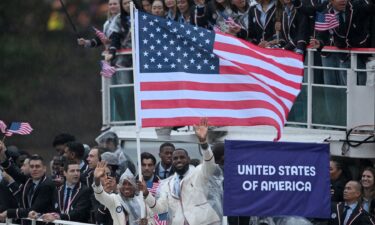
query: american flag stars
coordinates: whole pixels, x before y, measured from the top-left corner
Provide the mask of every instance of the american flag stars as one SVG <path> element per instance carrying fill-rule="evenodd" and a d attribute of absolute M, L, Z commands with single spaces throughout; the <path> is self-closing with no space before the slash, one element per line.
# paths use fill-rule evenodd
<path fill-rule="evenodd" d="M 141 19 L 143 20 L 140 30 L 140 43 L 139 43 L 141 51 L 140 58 L 140 66 L 141 72 L 159 73 L 160 72 L 183 72 L 205 74 L 211 74 L 218 73 L 218 67 L 214 66 L 218 64 L 219 59 L 212 53 L 213 48 L 214 32 L 202 28 L 186 26 L 183 24 L 171 22 L 172 21 L 150 15 L 143 15 Z"/>

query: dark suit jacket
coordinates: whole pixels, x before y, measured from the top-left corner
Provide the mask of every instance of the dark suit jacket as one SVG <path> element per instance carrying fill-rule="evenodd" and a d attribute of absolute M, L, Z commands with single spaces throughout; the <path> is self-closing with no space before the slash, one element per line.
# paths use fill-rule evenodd
<path fill-rule="evenodd" d="M 369 47 L 369 31 L 366 24 L 363 21 L 375 11 L 374 5 L 362 0 L 352 2 L 348 2 L 346 7 L 345 14 L 345 23 L 340 25 L 336 28 L 331 31 L 327 31 L 317 32 L 317 39 L 320 41 L 321 47 L 326 46 L 334 46 L 339 48 L 362 47 Z M 325 13 L 329 13 L 333 14 L 335 13 L 334 9 L 330 6 L 322 12 Z"/>
<path fill-rule="evenodd" d="M 308 27 L 306 26 L 307 22 L 307 16 L 302 13 L 299 8 L 296 8 L 292 11 L 290 19 L 292 21 L 289 23 L 287 14 L 284 10 L 282 17 L 281 38 L 282 39 L 283 39 L 285 43 L 282 47 L 288 50 L 292 50 L 296 48 L 301 50 L 304 51 L 306 47 L 307 42 L 306 41 L 308 38 Z"/>
<path fill-rule="evenodd" d="M 33 181 L 30 177 L 23 175 L 10 161 L 6 161 L 1 164 L 7 173 L 15 179 L 15 181 L 19 183 L 18 190 L 14 190 L 13 194 L 18 202 L 19 208 L 11 208 L 7 210 L 7 216 L 10 218 L 23 218 L 27 217 L 30 211 L 35 211 L 39 213 L 45 213 L 53 211 L 53 194 L 56 188 L 53 182 L 49 177 L 43 176 L 35 188 L 34 193 L 31 200 L 31 204 L 29 204 L 28 199 L 28 194 L 30 190 Z"/>
<path fill-rule="evenodd" d="M 90 169 L 86 170 L 82 175 L 81 173 L 80 180 L 81 182 L 88 187 L 92 187 L 91 186 L 93 182 L 93 173 L 94 171 Z"/>
<path fill-rule="evenodd" d="M 96 216 L 96 224 L 103 225 L 113 225 L 113 220 L 111 216 L 110 211 L 105 206 L 100 204 L 100 205 L 97 209 L 95 216 Z"/>
<path fill-rule="evenodd" d="M 163 176 L 160 177 L 159 174 L 160 171 L 159 170 L 160 162 L 158 162 L 155 166 L 155 172 L 154 174 L 159 177 L 161 178 L 159 179 L 163 179 Z M 173 175 L 175 172 L 174 168 L 172 167 L 174 166 L 172 166 L 169 174 L 168 177 Z"/>
<path fill-rule="evenodd" d="M 2 212 L 10 208 L 16 208 L 18 207 L 16 199 L 13 197 L 12 193 L 9 189 L 5 183 L 1 182 L 0 185 L 0 212 Z"/>
<path fill-rule="evenodd" d="M 90 199 L 90 189 L 81 183 L 76 184 L 76 185 L 72 192 L 71 197 L 71 203 L 68 208 L 64 212 L 64 198 L 65 200 L 64 192 L 66 184 L 65 183 L 54 193 L 54 211 L 59 213 L 61 219 L 66 220 L 78 222 L 88 222 L 90 215 L 91 204 Z"/>
<path fill-rule="evenodd" d="M 350 217 L 346 225 L 373 225 L 375 224 L 370 217 L 370 215 L 361 207 L 360 203 L 359 203 L 350 216 Z M 329 225 L 343 225 L 344 221 L 340 221 L 343 214 L 345 204 L 344 202 L 340 202 L 336 204 L 332 204 L 331 219 L 329 222 Z"/>
<path fill-rule="evenodd" d="M 261 16 L 261 12 L 257 9 L 256 5 L 255 5 L 250 8 L 249 13 L 249 18 L 247 38 L 249 39 L 249 41 L 255 44 L 259 44 L 262 40 L 269 41 L 274 40 L 273 36 L 275 35 L 276 9 L 275 5 L 270 8 L 268 12 L 266 17 L 266 21 L 264 26 L 262 26 L 260 18 Z"/>

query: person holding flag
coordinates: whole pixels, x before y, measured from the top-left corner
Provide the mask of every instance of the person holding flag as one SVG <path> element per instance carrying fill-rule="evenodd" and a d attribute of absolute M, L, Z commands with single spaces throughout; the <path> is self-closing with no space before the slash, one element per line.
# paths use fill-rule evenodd
<path fill-rule="evenodd" d="M 144 210 L 145 210 L 146 214 L 144 218 L 142 218 L 142 207 L 144 207 L 143 201 L 137 195 L 137 188 L 135 178 L 131 171 L 128 169 L 121 175 L 118 186 L 119 188 L 119 194 L 110 194 L 104 191 L 103 187 L 100 181 L 102 177 L 106 176 L 105 171 L 107 163 L 102 161 L 97 164 L 94 173 L 94 182 L 92 186 L 94 190 L 94 194 L 96 199 L 102 204 L 109 209 L 111 215 L 113 220 L 113 225 L 152 225 L 156 223 L 153 218 L 153 214 L 149 207 L 146 206 Z"/>
<path fill-rule="evenodd" d="M 113 19 L 116 15 L 120 13 L 120 5 L 119 0 L 109 0 L 108 3 L 108 10 L 107 19 L 103 26 L 103 32 L 94 27 L 93 28 L 94 31 L 96 35 L 96 37 L 90 40 L 82 38 L 77 38 L 78 45 L 88 48 L 98 47 L 102 45 L 104 45 L 106 49 L 107 49 L 110 42 L 111 30 L 109 29 L 111 22 L 112 24 Z"/>
<path fill-rule="evenodd" d="M 15 194 L 19 206 L 16 208 L 10 208 L 0 214 L 0 220 L 7 218 L 15 218 L 13 219 L 28 218 L 35 219 L 38 217 L 38 213 L 47 213 L 53 211 L 53 196 L 56 188 L 53 182 L 46 174 L 46 165 L 43 158 L 38 155 L 31 156 L 29 160 L 30 172 L 30 176 L 22 174 L 8 158 L 6 152 L 7 150 L 3 142 L 0 141 L 0 162 L 5 171 L 17 182 L 21 183 L 20 189 Z"/>
<path fill-rule="evenodd" d="M 156 199 L 148 190 L 144 181 L 137 183 L 144 196 L 146 204 L 157 214 L 168 212 L 168 225 L 191 224 L 221 224 L 222 217 L 220 217 L 209 203 L 207 198 L 209 190 L 207 184 L 212 177 L 217 167 L 213 154 L 207 142 L 208 124 L 207 118 L 201 118 L 199 125 L 195 126 L 195 133 L 203 151 L 203 163 L 197 167 L 189 166 L 190 159 L 188 153 L 185 149 L 176 149 L 173 153 L 173 165 L 176 171 L 174 175 L 166 179 L 161 185 L 159 191 L 159 198 Z"/>
<path fill-rule="evenodd" d="M 310 39 L 310 45 L 320 51 L 326 46 L 333 46 L 339 48 L 365 48 L 369 46 L 369 31 L 363 21 L 375 11 L 374 4 L 361 0 L 353 2 L 346 0 L 331 0 L 329 6 L 323 11 L 325 23 L 321 23 L 322 19 L 319 19 L 319 13 L 315 23 L 315 27 L 317 32 L 316 38 Z M 325 104 L 327 120 L 333 123 L 339 123 L 346 120 L 345 115 L 346 108 L 343 103 L 346 102 L 346 94 L 342 94 L 330 88 L 326 88 L 325 97 Z M 322 65 L 325 67 L 342 68 L 350 68 L 350 53 L 341 53 L 321 52 Z M 343 86 L 347 84 L 347 70 L 342 70 L 338 71 L 325 69 L 323 72 L 323 78 L 324 84 Z M 357 84 L 362 85 L 366 83 L 366 73 L 358 73 L 357 80 Z M 358 57 L 358 61 L 357 68 L 364 68 L 366 58 Z"/>
<path fill-rule="evenodd" d="M 367 1 L 361 1 L 351 2 L 347 0 L 331 0 L 329 6 L 320 15 L 318 12 L 315 23 L 315 29 L 317 32 L 317 37 L 310 40 L 310 46 L 319 50 L 326 46 L 333 46 L 339 48 L 365 48 L 369 46 L 369 31 L 363 21 L 375 11 L 375 7 L 374 4 Z M 350 58 L 348 54 L 344 53 L 336 54 L 326 53 L 322 53 L 322 63 L 324 67 L 349 68 L 350 64 Z M 337 74 L 332 70 L 324 70 L 324 83 L 331 85 L 346 85 L 346 71 L 341 71 Z M 358 84 L 364 84 L 366 80 L 365 77 L 358 76 Z"/>
<path fill-rule="evenodd" d="M 9 137 L 13 135 L 14 134 L 22 135 L 26 135 L 30 134 L 33 130 L 33 129 L 28 122 L 12 122 L 9 128 L 7 130 L 7 125 L 2 121 L 0 119 L 0 130 L 4 135 L 3 140 L 4 142 L 5 137 Z"/>

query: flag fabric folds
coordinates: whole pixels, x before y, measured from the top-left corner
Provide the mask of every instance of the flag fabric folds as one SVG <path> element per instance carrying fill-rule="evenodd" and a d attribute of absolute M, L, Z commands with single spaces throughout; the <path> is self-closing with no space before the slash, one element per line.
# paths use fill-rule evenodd
<path fill-rule="evenodd" d="M 335 14 L 326 13 L 326 14 L 318 12 L 316 12 L 315 23 L 315 30 L 320 31 L 324 31 L 328 30 L 333 29 L 339 26 L 339 22 L 337 19 Z"/>
<path fill-rule="evenodd" d="M 108 40 L 108 39 L 105 34 L 101 31 L 94 27 L 93 26 L 93 30 L 95 31 L 95 34 L 100 40 L 103 44 L 107 44 Z"/>
<path fill-rule="evenodd" d="M 135 26 L 137 64 L 136 68 L 137 74 L 135 85 L 137 93 L 138 109 L 137 123 L 142 127 L 152 127 L 175 126 L 197 124 L 200 117 L 207 117 L 211 126 L 237 126 L 270 125 L 277 129 L 279 138 L 289 112 L 300 90 L 303 76 L 303 57 L 292 52 L 279 49 L 265 49 L 229 35 L 205 29 L 187 24 L 183 24 L 136 11 Z"/>
<path fill-rule="evenodd" d="M 107 61 L 103 60 L 102 59 L 100 63 L 101 65 L 101 70 L 100 75 L 101 75 L 107 78 L 111 78 L 116 71 L 116 68 L 110 65 Z"/>
<path fill-rule="evenodd" d="M 7 126 L 1 119 L 0 122 L 0 131 L 3 133 L 7 132 L 6 131 Z"/>
<path fill-rule="evenodd" d="M 13 134 L 26 135 L 30 134 L 33 130 L 29 123 L 25 122 L 12 122 L 8 130 L 6 131 L 5 136 L 12 136 Z"/>

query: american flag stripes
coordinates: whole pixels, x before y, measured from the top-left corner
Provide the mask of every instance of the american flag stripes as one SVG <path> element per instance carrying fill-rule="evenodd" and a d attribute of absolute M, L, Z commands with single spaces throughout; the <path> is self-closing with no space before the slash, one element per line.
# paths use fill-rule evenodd
<path fill-rule="evenodd" d="M 6 131 L 7 126 L 1 119 L 0 122 L 0 131 L 3 133 L 7 132 Z"/>
<path fill-rule="evenodd" d="M 101 65 L 101 70 L 100 75 L 105 76 L 103 77 L 111 78 L 116 71 L 116 68 L 110 65 L 107 61 L 103 60 L 102 59 L 100 63 Z"/>
<path fill-rule="evenodd" d="M 6 131 L 5 136 L 12 136 L 14 134 L 26 135 L 30 134 L 33 130 L 29 123 L 25 122 L 12 122 L 8 130 Z"/>
<path fill-rule="evenodd" d="M 93 28 L 95 32 L 95 34 L 100 40 L 103 44 L 107 44 L 108 40 L 108 39 L 104 33 L 98 29 L 94 27 Z"/>
<path fill-rule="evenodd" d="M 158 182 L 153 182 L 153 186 L 147 190 L 150 192 L 155 196 L 158 190 L 160 183 Z"/>
<path fill-rule="evenodd" d="M 278 132 L 277 139 L 279 139 L 288 114 L 296 98 L 300 91 L 303 74 L 303 67 L 302 56 L 289 51 L 261 48 L 252 44 L 228 35 L 185 24 L 179 23 L 139 12 L 136 12 L 135 26 L 137 63 L 137 78 L 135 83 L 138 97 L 138 123 L 143 127 L 152 127 L 175 126 L 198 124 L 200 117 L 207 117 L 211 126 L 241 126 L 264 125 L 274 126 Z"/>
<path fill-rule="evenodd" d="M 326 13 L 326 14 L 318 12 L 316 12 L 315 25 L 315 30 L 320 31 L 324 31 L 328 30 L 333 29 L 339 26 L 339 22 L 337 19 L 335 14 Z"/>
<path fill-rule="evenodd" d="M 148 191 L 154 196 L 156 196 L 156 194 L 160 185 L 160 181 L 158 182 L 153 182 L 153 186 L 150 188 L 148 188 Z M 162 218 L 161 219 L 157 213 L 156 215 L 155 213 L 154 218 L 156 225 L 167 225 L 167 220 L 166 220 Z M 162 215 L 164 215 L 163 213 Z"/>

